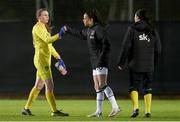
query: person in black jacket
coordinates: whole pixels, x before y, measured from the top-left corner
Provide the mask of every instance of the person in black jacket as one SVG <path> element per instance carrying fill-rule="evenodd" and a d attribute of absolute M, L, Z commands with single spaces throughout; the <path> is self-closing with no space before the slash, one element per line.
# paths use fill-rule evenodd
<path fill-rule="evenodd" d="M 131 98 L 133 105 L 133 111 L 131 117 L 135 117 L 138 116 L 139 112 L 138 105 L 138 92 L 140 83 L 142 82 L 145 106 L 145 117 L 151 117 L 151 110 L 150 112 L 151 107 L 152 91 L 151 84 L 153 77 L 154 65 L 156 65 L 160 55 L 161 51 L 161 45 L 159 37 L 156 31 L 153 30 L 152 26 L 149 21 L 146 10 L 142 9 L 139 9 L 135 14 L 134 21 L 136 22 L 129 27 L 122 43 L 120 54 L 118 61 L 118 67 L 121 71 L 127 59 L 128 60 L 128 64 L 130 75 L 130 85 L 129 90 Z"/>
<path fill-rule="evenodd" d="M 96 99 L 97 101 L 97 107 L 96 112 L 89 115 L 87 116 L 90 117 L 100 117 L 102 114 L 102 103 L 104 99 L 104 93 L 111 103 L 112 105 L 112 110 L 109 115 L 109 117 L 112 117 L 117 114 L 120 110 L 116 102 L 112 89 L 107 85 L 108 67 L 109 58 L 110 52 L 110 48 L 111 46 L 109 40 L 110 42 L 110 39 L 107 33 L 106 29 L 103 25 L 103 23 L 99 20 L 99 16 L 97 14 L 97 10 L 90 10 L 92 11 L 87 11 L 84 13 L 83 20 L 84 25 L 86 28 L 79 31 L 75 29 L 73 29 L 66 25 L 61 28 L 66 31 L 64 32 L 74 36 L 87 41 L 88 46 L 90 55 L 90 59 L 93 72 L 94 87 L 96 91 L 97 95 Z"/>

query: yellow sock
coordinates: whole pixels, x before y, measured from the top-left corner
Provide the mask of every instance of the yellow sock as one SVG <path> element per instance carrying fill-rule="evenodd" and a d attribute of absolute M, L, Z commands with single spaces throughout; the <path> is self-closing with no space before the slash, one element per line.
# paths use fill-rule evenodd
<path fill-rule="evenodd" d="M 34 87 L 33 87 L 29 95 L 28 99 L 24 108 L 26 109 L 30 109 L 33 102 L 37 97 L 40 91 L 41 90 L 39 90 Z"/>
<path fill-rule="evenodd" d="M 54 93 L 52 92 L 48 92 L 50 91 L 46 92 L 46 97 L 48 102 L 50 106 L 52 111 L 54 112 L 57 111 L 55 100 Z"/>
<path fill-rule="evenodd" d="M 145 113 L 150 113 L 151 111 L 151 104 L 152 98 L 152 94 L 147 94 L 145 95 L 144 95 L 145 109 Z"/>
<path fill-rule="evenodd" d="M 132 91 L 130 94 L 133 105 L 133 110 L 138 109 L 138 92 L 136 91 Z"/>

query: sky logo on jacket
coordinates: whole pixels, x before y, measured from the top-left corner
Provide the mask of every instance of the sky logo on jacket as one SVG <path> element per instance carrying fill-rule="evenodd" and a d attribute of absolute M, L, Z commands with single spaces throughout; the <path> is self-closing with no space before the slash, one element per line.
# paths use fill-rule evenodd
<path fill-rule="evenodd" d="M 150 37 L 149 39 L 148 35 L 142 34 L 143 35 L 139 35 L 139 40 L 145 40 L 149 42 L 150 42 Z"/>

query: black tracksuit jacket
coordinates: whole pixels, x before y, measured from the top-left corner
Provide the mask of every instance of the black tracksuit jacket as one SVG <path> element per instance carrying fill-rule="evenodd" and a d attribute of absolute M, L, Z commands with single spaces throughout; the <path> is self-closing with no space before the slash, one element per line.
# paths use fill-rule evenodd
<path fill-rule="evenodd" d="M 67 26 L 67 31 L 65 32 L 69 33 L 69 34 L 84 40 L 87 40 L 89 50 L 90 58 L 92 69 L 94 69 L 100 67 L 108 67 L 109 58 L 110 52 L 110 45 L 111 47 L 109 40 L 110 40 L 106 30 L 105 27 L 104 27 L 97 23 L 96 23 L 91 27 L 80 30 L 76 30 Z"/>
<path fill-rule="evenodd" d="M 123 66 L 125 63 L 126 59 L 128 59 L 128 65 L 130 70 L 136 72 L 153 72 L 154 70 L 154 65 L 158 62 L 161 52 L 161 45 L 159 37 L 157 33 L 158 32 L 152 31 L 152 30 L 149 25 L 144 21 L 140 21 L 138 22 L 137 22 L 128 27 L 128 29 L 123 41 L 118 61 L 118 66 Z"/>

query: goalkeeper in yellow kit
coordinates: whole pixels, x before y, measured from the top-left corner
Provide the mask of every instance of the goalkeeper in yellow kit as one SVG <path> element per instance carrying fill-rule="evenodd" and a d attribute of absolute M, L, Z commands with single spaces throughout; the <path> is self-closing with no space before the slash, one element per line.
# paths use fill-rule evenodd
<path fill-rule="evenodd" d="M 54 116 L 68 116 L 68 114 L 63 112 L 59 111 L 56 107 L 55 99 L 53 91 L 54 86 L 53 81 L 51 69 L 51 55 L 56 58 L 59 62 L 61 65 L 62 63 L 64 67 L 65 66 L 63 61 L 60 56 L 56 51 L 52 45 L 52 43 L 61 38 L 62 30 L 57 34 L 53 36 L 51 36 L 50 31 L 50 29 L 48 25 L 49 18 L 49 14 L 47 10 L 45 9 L 39 9 L 36 14 L 37 19 L 38 21 L 34 26 L 32 30 L 33 42 L 33 43 L 35 50 L 34 60 L 34 64 L 37 70 L 36 76 L 36 80 L 35 84 L 30 93 L 27 101 L 26 104 L 23 109 L 22 112 L 23 115 L 33 115 L 30 110 L 31 106 L 33 102 L 37 97 L 41 89 L 45 86 L 45 92 L 46 98 L 49 104 L 52 111 L 51 115 Z"/>

